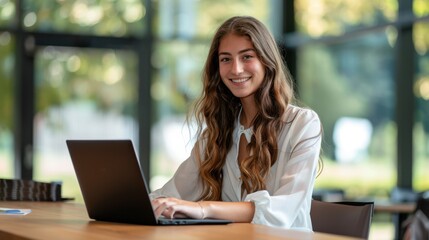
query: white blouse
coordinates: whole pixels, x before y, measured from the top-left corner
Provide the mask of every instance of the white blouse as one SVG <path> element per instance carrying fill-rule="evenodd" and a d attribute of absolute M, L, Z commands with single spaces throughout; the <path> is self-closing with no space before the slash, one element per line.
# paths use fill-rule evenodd
<path fill-rule="evenodd" d="M 311 110 L 289 105 L 284 117 L 286 123 L 278 136 L 278 145 L 279 149 L 277 161 L 271 168 L 266 181 L 266 189 L 241 196 L 241 176 L 237 161 L 240 135 L 244 133 L 249 142 L 252 133 L 251 129 L 244 129 L 237 118 L 233 138 L 233 144 L 226 158 L 226 162 L 223 168 L 222 200 L 231 202 L 246 201 L 252 201 L 255 205 L 255 211 L 252 223 L 293 229 L 312 230 L 310 212 L 312 193 L 316 176 L 321 143 L 321 125 L 317 114 Z M 181 164 L 173 177 L 162 188 L 150 193 L 152 199 L 159 197 L 173 197 L 185 200 L 196 201 L 202 192 L 202 184 L 199 179 L 198 166 L 193 150 L 191 156 Z"/>

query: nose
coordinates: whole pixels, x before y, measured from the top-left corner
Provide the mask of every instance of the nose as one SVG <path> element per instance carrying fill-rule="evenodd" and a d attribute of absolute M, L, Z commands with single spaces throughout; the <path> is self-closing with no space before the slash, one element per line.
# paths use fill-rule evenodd
<path fill-rule="evenodd" d="M 231 73 L 237 75 L 241 74 L 243 71 L 243 66 L 241 62 L 239 60 L 235 59 L 232 62 L 232 64 Z"/>

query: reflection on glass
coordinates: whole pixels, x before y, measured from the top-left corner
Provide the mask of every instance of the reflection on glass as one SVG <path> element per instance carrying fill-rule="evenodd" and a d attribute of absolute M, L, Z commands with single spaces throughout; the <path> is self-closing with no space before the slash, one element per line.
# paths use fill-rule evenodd
<path fill-rule="evenodd" d="M 14 71 L 15 67 L 14 56 L 15 46 L 13 36 L 7 32 L 0 32 L 0 178 L 14 178 L 13 168 L 14 169 L 13 163 L 14 155 L 13 151 L 14 147 L 13 145 L 14 139 L 13 135 L 14 103 Z"/>
<path fill-rule="evenodd" d="M 81 201 L 80 193 L 65 143 L 65 139 L 132 139 L 137 150 L 139 145 L 138 138 L 137 107 L 137 57 L 134 53 L 127 51 L 49 47 L 38 49 L 35 60 L 36 68 L 36 113 L 34 121 L 34 155 L 35 159 L 34 176 L 36 180 L 47 181 L 60 180 L 64 182 L 63 195 L 76 198 Z"/>
<path fill-rule="evenodd" d="M 398 0 L 372 1 L 341 1 L 319 0 L 295 0 L 295 12 L 298 31 L 311 37 L 332 36 L 337 36 L 358 27 L 373 26 L 378 24 L 396 20 L 398 5 Z"/>
<path fill-rule="evenodd" d="M 298 75 L 300 96 L 303 103 L 314 109 L 320 116 L 324 129 L 323 159 L 325 164 L 322 174 L 318 178 L 316 182 L 317 187 L 345 188 L 347 197 L 375 196 L 380 197 L 387 197 L 388 189 L 395 185 L 396 181 L 395 176 L 396 132 L 393 112 L 394 106 L 393 56 L 394 52 L 390 45 L 385 32 L 361 37 L 345 43 L 329 45 L 314 45 L 303 48 L 298 53 Z"/>
<path fill-rule="evenodd" d="M 62 32 L 110 36 L 144 36 L 146 29 L 146 8 L 143 1 L 137 0 L 129 0 L 107 1 L 102 0 L 88 1 L 56 1 L 34 0 L 23 0 L 24 12 L 23 24 L 27 30 L 47 32 Z"/>
<path fill-rule="evenodd" d="M 414 42 L 416 50 L 418 54 L 417 59 L 417 66 L 416 79 L 414 85 L 414 91 L 416 98 L 416 113 L 415 111 L 416 120 L 414 127 L 414 131 L 413 148 L 414 152 L 413 175 L 413 187 L 420 192 L 429 189 L 429 180 L 427 177 L 427 171 L 429 168 L 429 22 L 422 22 L 414 24 Z"/>
<path fill-rule="evenodd" d="M 0 2 L 0 27 L 5 26 L 10 26 L 12 23 L 16 13 L 16 9 L 15 0 L 3 0 L 1 1 Z"/>

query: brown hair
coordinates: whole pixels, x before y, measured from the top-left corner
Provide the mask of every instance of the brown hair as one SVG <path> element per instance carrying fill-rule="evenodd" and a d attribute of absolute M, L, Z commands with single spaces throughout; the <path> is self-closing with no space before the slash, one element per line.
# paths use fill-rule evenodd
<path fill-rule="evenodd" d="M 293 89 L 290 75 L 281 57 L 277 44 L 268 29 L 258 20 L 252 17 L 244 16 L 237 16 L 227 20 L 219 27 L 213 38 L 203 72 L 203 94 L 197 101 L 194 109 L 194 113 L 198 126 L 198 141 L 194 150 L 200 164 L 199 174 L 203 185 L 201 200 L 221 200 L 223 174 L 222 170 L 227 155 L 232 145 L 233 132 L 241 104 L 239 98 L 235 97 L 223 83 L 219 74 L 219 60 L 218 53 L 220 42 L 225 35 L 232 34 L 248 37 L 252 43 L 259 59 L 265 68 L 265 74 L 263 82 L 260 87 L 255 93 L 255 101 L 258 109 L 258 113 L 253 120 L 253 135 L 247 147 L 251 155 L 239 163 L 242 182 L 242 191 L 249 193 L 265 189 L 265 180 L 271 166 L 276 162 L 278 149 L 277 140 L 278 133 L 284 124 L 282 117 L 293 98 Z"/>

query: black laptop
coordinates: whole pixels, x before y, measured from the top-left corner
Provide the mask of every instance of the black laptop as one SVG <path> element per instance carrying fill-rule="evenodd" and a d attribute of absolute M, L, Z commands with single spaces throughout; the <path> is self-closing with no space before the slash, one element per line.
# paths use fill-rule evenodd
<path fill-rule="evenodd" d="M 156 219 L 153 210 L 149 196 L 149 192 L 142 172 L 131 140 L 67 140 L 66 142 L 78 180 L 89 217 L 94 220 L 147 225 L 207 224 L 226 224 L 232 222 L 228 220 L 210 219 L 172 219 L 162 218 Z"/>

